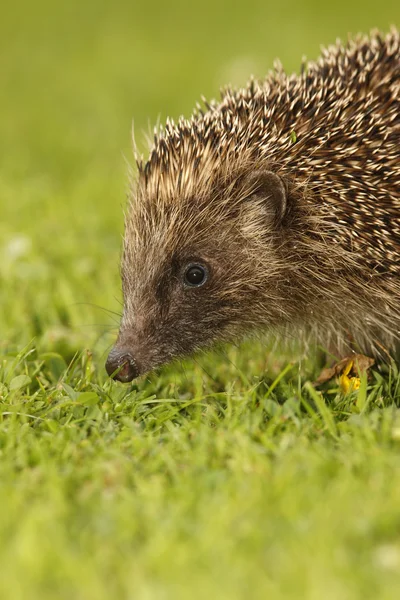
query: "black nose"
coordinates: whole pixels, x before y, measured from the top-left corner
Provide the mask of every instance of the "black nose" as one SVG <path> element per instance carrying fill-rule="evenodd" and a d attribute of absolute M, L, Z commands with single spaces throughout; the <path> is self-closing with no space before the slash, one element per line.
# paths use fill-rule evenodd
<path fill-rule="evenodd" d="M 136 362 L 130 353 L 124 350 L 120 350 L 116 348 L 113 348 L 109 355 L 105 366 L 108 375 L 121 382 L 125 383 L 131 381 L 139 375 L 139 370 Z"/>

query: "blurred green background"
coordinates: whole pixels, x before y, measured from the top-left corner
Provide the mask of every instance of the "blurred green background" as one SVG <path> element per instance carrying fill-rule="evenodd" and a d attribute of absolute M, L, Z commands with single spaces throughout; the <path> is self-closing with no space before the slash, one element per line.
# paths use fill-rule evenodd
<path fill-rule="evenodd" d="M 0 187 L 1 301 L 0 328 L 3 340 L 20 345 L 36 336 L 40 341 L 75 335 L 72 345 L 92 345 L 105 329 L 116 324 L 99 309 L 87 305 L 93 303 L 112 310 L 120 311 L 119 257 L 127 181 L 127 162 L 132 164 L 131 131 L 133 120 L 139 145 L 145 151 L 145 133 L 166 116 L 189 115 L 199 96 L 216 97 L 224 84 L 244 85 L 251 74 L 262 78 L 278 56 L 288 71 L 298 69 L 302 56 L 317 59 L 319 48 L 351 33 L 366 32 L 375 27 L 385 30 L 399 21 L 400 7 L 398 1 L 328 2 L 285 0 L 279 3 L 262 1 L 224 2 L 206 0 L 201 3 L 86 0 L 80 1 L 19 0 L 3 4 L 0 22 Z"/>

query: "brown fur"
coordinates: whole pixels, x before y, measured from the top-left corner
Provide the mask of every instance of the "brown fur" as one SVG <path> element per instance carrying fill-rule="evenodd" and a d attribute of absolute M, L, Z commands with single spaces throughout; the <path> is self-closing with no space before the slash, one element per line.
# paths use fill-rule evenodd
<path fill-rule="evenodd" d="M 377 33 L 326 49 L 317 63 L 304 64 L 301 75 L 287 76 L 279 66 L 264 82 L 251 82 L 245 90 L 225 90 L 219 103 L 206 104 L 206 110 L 199 109 L 190 121 L 169 122 L 156 137 L 148 162 L 138 161 L 139 179 L 133 186 L 126 224 L 122 270 L 124 309 L 117 348 L 128 350 L 141 373 L 221 339 L 232 339 L 254 331 L 291 328 L 315 330 L 324 342 L 342 343 L 350 333 L 359 349 L 393 348 L 400 335 L 400 47 L 398 32 L 393 31 L 384 38 Z M 193 289 L 182 286 L 182 274 L 186 264 L 198 261 L 207 264 L 211 276 L 203 287 Z M 269 189 L 257 173 L 272 173 L 278 176 L 271 180 Z"/>

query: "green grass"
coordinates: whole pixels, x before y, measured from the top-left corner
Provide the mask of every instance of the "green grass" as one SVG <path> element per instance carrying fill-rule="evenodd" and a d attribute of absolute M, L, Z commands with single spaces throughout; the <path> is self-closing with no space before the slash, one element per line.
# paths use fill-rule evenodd
<path fill-rule="evenodd" d="M 243 84 L 250 73 L 262 76 L 278 55 L 289 70 L 297 68 L 304 53 L 315 59 L 320 46 L 352 32 L 400 23 L 398 2 L 300 3 L 290 0 L 282 6 L 254 0 L 244 4 L 205 1 L 197 6 L 162 3 L 25 1 L 7 4 L 0 20 L 0 250 L 0 566 L 0 598 L 25 599 L 179 598 L 398 599 L 400 592 L 400 394 L 400 379 L 396 366 L 376 368 L 357 393 L 344 397 L 332 381 L 319 393 L 312 384 L 321 367 L 318 351 L 285 350 L 269 343 L 249 342 L 167 367 L 127 387 L 108 381 L 102 364 L 117 331 L 120 306 L 119 258 L 132 118 L 139 133 L 166 116 L 188 115 L 201 94 L 214 97 L 223 83 Z"/>

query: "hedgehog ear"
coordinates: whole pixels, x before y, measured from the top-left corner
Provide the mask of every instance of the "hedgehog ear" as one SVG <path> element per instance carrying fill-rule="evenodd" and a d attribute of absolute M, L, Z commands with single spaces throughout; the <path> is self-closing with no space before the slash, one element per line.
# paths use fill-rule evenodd
<path fill-rule="evenodd" d="M 272 216 L 275 225 L 279 225 L 282 221 L 286 213 L 288 192 L 287 187 L 282 179 L 277 175 L 271 171 L 265 170 L 256 170 L 247 177 L 246 182 L 246 186 L 252 190 L 250 194 L 250 199 L 257 199 L 264 202 L 267 214 Z"/>

